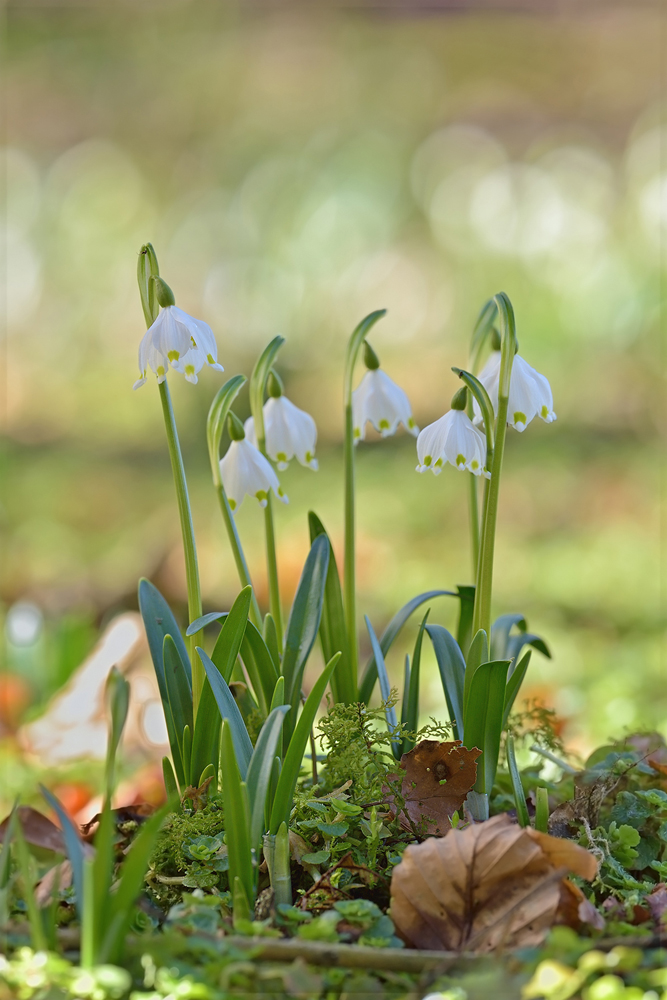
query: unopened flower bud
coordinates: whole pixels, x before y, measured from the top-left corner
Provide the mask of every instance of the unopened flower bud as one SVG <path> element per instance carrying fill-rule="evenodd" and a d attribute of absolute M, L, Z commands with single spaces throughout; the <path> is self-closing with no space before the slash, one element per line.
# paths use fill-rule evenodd
<path fill-rule="evenodd" d="M 465 410 L 467 405 L 467 387 L 464 386 L 456 392 L 451 401 L 451 410 Z"/>
<path fill-rule="evenodd" d="M 228 416 L 228 431 L 231 441 L 242 441 L 246 436 L 244 426 L 243 424 L 233 411 L 229 411 Z"/>
<path fill-rule="evenodd" d="M 157 301 L 161 308 L 164 308 L 175 305 L 175 298 L 172 290 L 160 276 L 153 275 L 151 279 L 155 284 Z"/>
<path fill-rule="evenodd" d="M 270 370 L 267 382 L 267 390 L 270 397 L 275 398 L 280 398 L 283 394 L 283 388 L 282 381 L 278 375 L 272 370 Z"/>

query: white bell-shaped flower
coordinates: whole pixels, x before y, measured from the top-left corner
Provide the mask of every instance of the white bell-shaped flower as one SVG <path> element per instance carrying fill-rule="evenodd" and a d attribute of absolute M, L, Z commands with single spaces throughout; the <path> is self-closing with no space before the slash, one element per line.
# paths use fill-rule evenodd
<path fill-rule="evenodd" d="M 419 463 L 416 468 L 418 472 L 432 471 L 436 476 L 441 472 L 444 464 L 449 463 L 461 471 L 469 471 L 475 475 L 490 478 L 490 472 L 485 468 L 486 458 L 486 440 L 483 434 L 477 430 L 464 410 L 453 408 L 436 421 L 423 429 L 419 434 L 417 441 L 417 451 Z"/>
<path fill-rule="evenodd" d="M 132 388 L 138 388 L 146 382 L 149 367 L 156 375 L 159 383 L 164 381 L 169 367 L 183 374 L 188 381 L 196 384 L 198 373 L 205 364 L 219 371 L 225 370 L 217 361 L 217 347 L 214 335 L 209 325 L 191 316 L 173 304 L 168 304 L 161 309 L 157 317 L 142 339 L 139 349 L 140 377 Z"/>
<path fill-rule="evenodd" d="M 269 491 L 273 490 L 277 498 L 288 504 L 288 498 L 281 489 L 278 478 L 271 464 L 247 438 L 232 440 L 229 449 L 220 461 L 220 470 L 222 482 L 232 510 L 238 508 L 246 494 L 256 497 L 262 507 L 267 507 Z"/>
<path fill-rule="evenodd" d="M 408 431 L 416 436 L 419 432 L 412 415 L 410 403 L 406 394 L 382 369 L 376 368 L 367 370 L 360 384 L 352 394 L 353 430 L 355 443 L 365 438 L 366 425 L 369 421 L 383 437 L 393 435 L 401 422 Z"/>
<path fill-rule="evenodd" d="M 317 437 L 317 429 L 314 419 L 306 412 L 296 406 L 282 394 L 276 396 L 271 394 L 263 407 L 266 452 L 282 472 L 287 468 L 290 460 L 296 457 L 301 464 L 314 470 L 318 470 L 318 462 L 314 456 Z M 249 417 L 244 424 L 247 438 L 256 446 L 257 442 L 253 417 Z"/>
<path fill-rule="evenodd" d="M 521 433 L 537 415 L 549 424 L 557 419 L 553 407 L 553 397 L 550 385 L 546 377 L 533 368 L 518 354 L 514 356 L 511 373 L 507 422 Z M 501 356 L 500 351 L 493 351 L 478 378 L 486 388 L 496 413 L 498 406 L 498 394 Z M 474 401 L 475 423 L 481 423 L 482 419 L 478 404 Z"/>

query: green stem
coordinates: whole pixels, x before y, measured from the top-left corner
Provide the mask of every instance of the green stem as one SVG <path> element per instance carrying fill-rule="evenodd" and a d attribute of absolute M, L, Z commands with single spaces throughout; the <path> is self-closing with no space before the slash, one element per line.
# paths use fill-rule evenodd
<path fill-rule="evenodd" d="M 202 616 L 202 605 L 193 525 L 184 467 L 172 404 L 166 378 L 159 387 L 173 476 L 175 483 L 184 550 L 188 599 L 188 611 L 190 623 Z M 198 632 L 189 638 L 192 673 L 193 709 L 195 719 L 205 676 L 203 667 L 196 652 L 196 647 L 199 643 Z"/>
<path fill-rule="evenodd" d="M 271 493 L 269 492 L 265 509 L 264 507 L 267 565 L 269 592 L 269 603 L 270 611 L 275 623 L 279 650 L 283 649 L 283 637 L 282 620 L 279 585 L 272 501 Z M 264 443 L 262 439 L 261 449 L 264 453 Z"/>
<path fill-rule="evenodd" d="M 511 372 L 516 345 L 513 310 L 504 292 L 495 297 L 502 326 L 498 406 L 496 418 L 493 454 L 490 458 L 491 477 L 487 482 L 482 519 L 482 530 L 476 582 L 476 589 L 473 619 L 473 636 L 481 628 L 490 636 L 494 553 L 500 482 L 505 444 Z"/>
<path fill-rule="evenodd" d="M 344 547 L 344 609 L 349 648 L 350 672 L 356 689 L 358 681 L 358 654 L 356 616 L 355 518 L 355 464 L 351 391 L 351 385 L 346 388 L 344 454 L 345 524 Z"/>
<path fill-rule="evenodd" d="M 471 538 L 471 549 L 473 572 L 473 578 L 476 578 L 479 559 L 480 538 L 479 517 L 478 487 L 477 478 L 472 473 L 469 473 L 469 511 Z"/>
<path fill-rule="evenodd" d="M 252 582 L 236 525 L 225 490 L 221 483 L 217 481 L 215 485 L 220 507 L 232 550 L 237 570 L 242 587 L 252 586 Z M 262 626 L 262 617 L 253 587 L 250 611 L 250 618 L 261 632 Z"/>

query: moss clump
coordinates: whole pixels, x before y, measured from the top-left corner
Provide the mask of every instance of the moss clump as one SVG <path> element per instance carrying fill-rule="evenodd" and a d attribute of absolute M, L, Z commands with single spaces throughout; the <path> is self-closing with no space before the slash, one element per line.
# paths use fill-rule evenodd
<path fill-rule="evenodd" d="M 183 891 L 189 887 L 177 882 L 163 882 L 160 878 L 170 880 L 185 877 L 195 868 L 200 868 L 188 852 L 188 846 L 194 838 L 222 836 L 224 829 L 224 819 L 221 796 L 211 797 L 204 807 L 192 813 L 182 809 L 169 815 L 160 832 L 150 863 L 150 870 L 147 879 L 149 893 L 157 904 L 165 909 L 180 901 Z"/>

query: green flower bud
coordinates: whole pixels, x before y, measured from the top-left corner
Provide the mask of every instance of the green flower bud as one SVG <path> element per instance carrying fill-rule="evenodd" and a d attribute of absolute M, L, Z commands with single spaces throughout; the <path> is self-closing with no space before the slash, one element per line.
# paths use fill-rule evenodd
<path fill-rule="evenodd" d="M 157 301 L 161 308 L 164 308 L 175 305 L 175 298 L 171 289 L 161 277 L 154 275 L 151 278 L 155 285 Z"/>
<path fill-rule="evenodd" d="M 466 409 L 467 403 L 467 394 L 468 390 L 466 386 L 464 386 L 456 392 L 452 398 L 451 403 L 451 410 L 458 410 L 462 411 Z"/>
<path fill-rule="evenodd" d="M 373 371 L 380 368 L 380 362 L 378 357 L 368 342 L 369 341 L 364 341 L 364 363 L 367 369 Z"/>
<path fill-rule="evenodd" d="M 245 439 L 245 432 L 243 424 L 233 411 L 230 411 L 228 415 L 228 431 L 231 441 L 241 441 Z"/>
<path fill-rule="evenodd" d="M 270 397 L 275 398 L 280 398 L 283 394 L 284 389 L 282 381 L 276 372 L 271 368 L 267 381 L 267 390 Z"/>
<path fill-rule="evenodd" d="M 493 351 L 501 351 L 501 337 L 499 332 L 496 327 L 492 327 L 491 332 L 491 347 Z"/>

